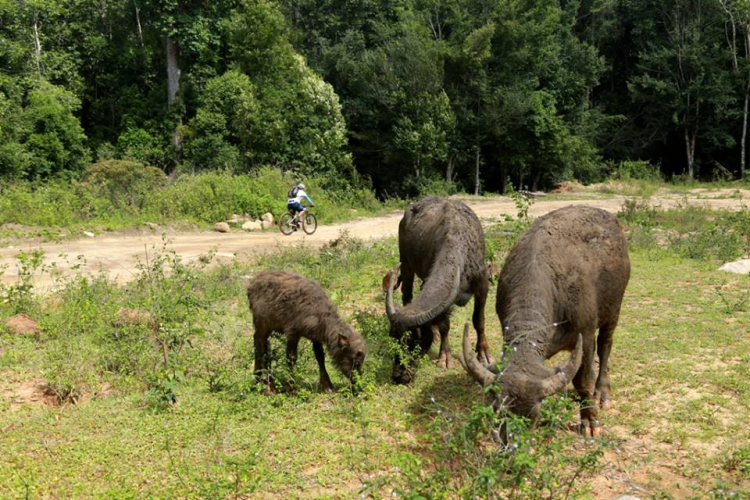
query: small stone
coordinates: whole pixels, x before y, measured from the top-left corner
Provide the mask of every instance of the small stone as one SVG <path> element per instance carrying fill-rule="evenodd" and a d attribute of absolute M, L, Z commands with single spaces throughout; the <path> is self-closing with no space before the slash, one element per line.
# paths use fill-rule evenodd
<path fill-rule="evenodd" d="M 145 222 L 144 225 L 155 231 L 159 229 L 159 227 L 157 224 L 150 222 Z"/>
<path fill-rule="evenodd" d="M 259 221 L 247 221 L 242 225 L 242 229 L 247 231 L 251 231 L 260 230 L 263 228 L 262 223 Z"/>
<path fill-rule="evenodd" d="M 613 500 L 640 500 L 640 498 L 628 495 L 623 495 L 621 496 L 617 497 Z"/>
<path fill-rule="evenodd" d="M 724 264 L 718 269 L 721 271 L 733 273 L 738 274 L 750 274 L 750 259 L 744 259 L 746 260 L 741 260 Z"/>
<path fill-rule="evenodd" d="M 271 223 L 272 226 L 274 223 L 274 217 L 272 213 L 268 212 L 264 214 L 263 214 L 261 218 L 261 221 L 267 221 Z"/>
<path fill-rule="evenodd" d="M 82 233 L 88 237 L 93 237 L 96 235 L 92 232 L 88 231 L 85 231 Z"/>
<path fill-rule="evenodd" d="M 9 332 L 15 335 L 40 335 L 41 330 L 38 324 L 26 314 L 22 313 L 5 319 L 4 322 Z"/>
<path fill-rule="evenodd" d="M 215 224 L 215 231 L 222 233 L 227 233 L 231 230 L 230 229 L 229 225 L 225 222 L 220 222 Z"/>

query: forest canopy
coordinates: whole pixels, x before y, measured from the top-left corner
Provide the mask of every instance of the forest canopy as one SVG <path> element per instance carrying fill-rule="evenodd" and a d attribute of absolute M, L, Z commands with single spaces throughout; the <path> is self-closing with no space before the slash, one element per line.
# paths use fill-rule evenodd
<path fill-rule="evenodd" d="M 269 166 L 300 176 L 318 176 L 330 187 L 372 187 L 379 195 L 413 196 L 436 182 L 446 182 L 471 192 L 503 191 L 509 183 L 538 190 L 572 178 L 591 183 L 611 174 L 623 162 L 646 159 L 664 174 L 706 179 L 743 177 L 746 163 L 745 149 L 750 89 L 750 3 L 743 0 L 151 0 L 0 0 L 0 180 L 82 179 L 91 163 L 114 160 L 155 167 L 167 174 L 214 171 L 244 174 Z"/>

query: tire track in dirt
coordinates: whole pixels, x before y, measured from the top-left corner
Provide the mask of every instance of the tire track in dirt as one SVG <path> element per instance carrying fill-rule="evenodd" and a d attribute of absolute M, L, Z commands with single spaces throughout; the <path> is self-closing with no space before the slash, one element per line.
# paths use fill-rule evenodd
<path fill-rule="evenodd" d="M 5 266 L 2 283 L 15 283 L 18 278 L 16 258 L 17 252 L 40 249 L 44 252 L 45 264 L 54 266 L 64 277 L 83 271 L 94 273 L 102 271 L 118 282 L 128 282 L 137 276 L 139 262 L 145 262 L 153 257 L 155 250 L 162 249 L 164 241 L 161 234 L 124 235 L 116 233 L 58 243 L 16 243 L 0 249 L 0 271 Z M 317 232 L 310 236 L 298 233 L 286 237 L 276 230 L 253 233 L 238 231 L 223 234 L 211 231 L 191 232 L 168 234 L 166 249 L 177 253 L 186 262 L 193 262 L 213 249 L 217 252 L 213 261 L 224 262 L 256 254 L 276 251 L 281 248 L 299 244 L 318 247 L 337 237 L 343 231 L 347 231 L 351 236 L 365 240 L 396 236 L 402 212 L 398 211 L 384 216 L 363 218 L 338 224 L 319 226 Z M 530 214 L 536 218 L 558 208 L 570 205 L 588 205 L 615 212 L 621 209 L 625 196 L 605 199 L 548 200 L 539 199 L 530 208 Z M 464 200 L 485 223 L 506 215 L 516 215 L 517 209 L 510 197 L 468 198 Z M 705 205 L 718 209 L 741 209 L 744 201 L 737 199 L 718 199 L 671 197 L 653 197 L 649 203 L 667 208 L 687 203 Z M 48 287 L 54 282 L 48 272 L 35 278 L 35 284 L 40 287 Z"/>

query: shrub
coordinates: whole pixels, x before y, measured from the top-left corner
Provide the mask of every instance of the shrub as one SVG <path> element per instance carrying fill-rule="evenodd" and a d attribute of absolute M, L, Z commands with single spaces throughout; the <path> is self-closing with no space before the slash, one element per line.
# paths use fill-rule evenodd
<path fill-rule="evenodd" d="M 647 161 L 642 160 L 624 161 L 617 165 L 609 177 L 614 180 L 632 180 L 659 181 L 663 180 L 658 165 L 654 165 Z"/>
<path fill-rule="evenodd" d="M 86 137 L 78 119 L 74 114 L 80 107 L 80 101 L 73 94 L 62 88 L 48 83 L 41 83 L 38 87 L 30 91 L 27 97 L 28 103 L 21 114 L 22 128 L 20 141 L 30 157 L 28 170 L 22 173 L 28 178 L 47 177 L 51 175 L 82 170 L 91 156 L 85 144 Z"/>
<path fill-rule="evenodd" d="M 90 192 L 94 197 L 103 198 L 109 201 L 115 209 L 125 209 L 132 211 L 143 209 L 148 199 L 167 182 L 167 177 L 161 170 L 132 161 L 122 160 L 104 160 L 89 166 L 86 170 L 82 186 Z"/>

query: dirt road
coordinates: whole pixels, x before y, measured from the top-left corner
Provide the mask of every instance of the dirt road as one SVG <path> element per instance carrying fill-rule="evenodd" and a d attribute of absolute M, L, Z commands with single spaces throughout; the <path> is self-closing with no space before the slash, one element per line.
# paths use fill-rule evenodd
<path fill-rule="evenodd" d="M 3 284 L 16 282 L 18 275 L 16 256 L 19 251 L 43 250 L 46 264 L 54 264 L 63 275 L 81 271 L 72 269 L 78 264 L 85 263 L 81 268 L 89 272 L 105 271 L 114 279 L 120 282 L 127 282 L 136 276 L 138 263 L 152 257 L 155 250 L 162 248 L 162 235 L 157 230 L 151 234 L 127 235 L 103 235 L 58 243 L 13 244 L 0 249 L 0 270 L 7 265 L 2 278 Z M 224 261 L 264 252 L 274 251 L 278 248 L 302 243 L 306 245 L 320 246 L 337 237 L 344 229 L 352 236 L 364 240 L 395 236 L 402 213 L 396 212 L 385 216 L 360 219 L 339 224 L 320 226 L 313 236 L 296 233 L 290 236 L 284 236 L 276 229 L 251 234 L 240 230 L 224 234 L 210 231 L 169 234 L 167 248 L 176 252 L 187 262 L 193 261 L 212 250 L 216 250 L 216 260 Z M 571 205 L 591 205 L 616 213 L 622 207 L 624 196 L 604 199 L 548 200 L 540 198 L 531 206 L 530 213 L 534 216 L 539 216 L 561 207 Z M 478 198 L 465 200 L 483 221 L 489 222 L 505 214 L 515 215 L 517 210 L 512 200 L 504 196 L 490 199 Z M 709 193 L 701 193 L 699 197 L 688 198 L 673 196 L 652 197 L 651 202 L 666 208 L 681 203 L 705 204 L 713 208 L 738 209 L 744 204 L 740 199 L 708 198 Z M 49 285 L 52 281 L 48 273 L 35 278 L 35 283 L 40 286 Z"/>

